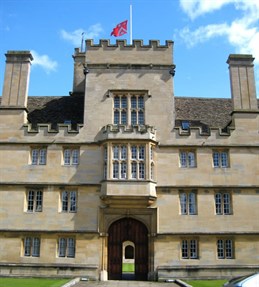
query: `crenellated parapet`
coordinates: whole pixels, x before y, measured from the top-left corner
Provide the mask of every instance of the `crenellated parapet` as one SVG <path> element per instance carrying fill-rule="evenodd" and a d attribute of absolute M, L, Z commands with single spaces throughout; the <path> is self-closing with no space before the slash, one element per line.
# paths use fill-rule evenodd
<path fill-rule="evenodd" d="M 173 41 L 166 41 L 164 46 L 159 44 L 161 43 L 157 40 L 150 40 L 149 44 L 145 45 L 142 40 L 133 40 L 132 44 L 127 44 L 126 40 L 117 40 L 115 44 L 111 44 L 109 40 L 100 40 L 98 44 L 94 44 L 93 40 L 86 40 L 86 63 L 93 64 L 107 63 L 114 64 L 139 64 L 168 65 L 172 65 L 173 61 Z"/>
<path fill-rule="evenodd" d="M 235 129 L 234 127 L 229 126 L 225 128 L 221 128 L 217 127 L 214 128 L 212 127 L 205 130 L 203 128 L 199 126 L 195 127 L 191 127 L 187 129 L 183 129 L 183 128 L 179 126 L 180 127 L 175 127 L 175 129 L 180 136 L 190 136 L 194 135 L 208 137 L 208 136 L 221 137 L 227 137 L 231 136 L 232 131 L 236 130 Z"/>
<path fill-rule="evenodd" d="M 143 42 L 144 41 L 140 39 L 136 39 L 132 41 L 132 44 L 128 44 L 126 39 L 116 40 L 116 44 L 111 44 L 109 39 L 100 39 L 98 44 L 94 44 L 93 40 L 92 39 L 88 39 L 84 42 L 86 42 L 86 47 L 87 49 L 92 47 L 115 48 L 113 47 L 128 48 L 152 48 L 156 49 L 161 48 L 167 48 L 171 46 L 174 42 L 170 40 L 166 40 L 165 43 L 165 45 L 161 45 L 159 40 L 149 40 L 149 42 L 146 46 Z"/>
<path fill-rule="evenodd" d="M 61 133 L 73 135 L 74 134 L 78 134 L 80 130 L 83 126 L 82 124 L 78 124 L 75 126 L 74 126 L 71 124 L 57 124 L 55 127 L 55 128 L 50 124 L 39 124 L 35 125 L 29 124 L 24 124 L 23 127 L 25 134 L 26 135 L 38 134 L 42 134 L 45 136 Z"/>

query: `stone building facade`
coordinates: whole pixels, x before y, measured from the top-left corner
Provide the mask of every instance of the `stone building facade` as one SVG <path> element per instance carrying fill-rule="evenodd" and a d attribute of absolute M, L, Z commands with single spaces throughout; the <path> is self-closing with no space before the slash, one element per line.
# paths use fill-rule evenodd
<path fill-rule="evenodd" d="M 75 48 L 73 90 L 68 97 L 28 97 L 28 84 L 32 54 L 28 51 L 8 51 L 6 55 L 6 69 L 0 111 L 0 276 L 83 276 L 95 280 L 130 279 L 143 280 L 163 280 L 167 278 L 212 278 L 227 277 L 259 270 L 259 116 L 253 66 L 253 56 L 249 55 L 230 55 L 228 59 L 232 99 L 179 98 L 174 96 L 174 82 L 175 66 L 173 60 L 173 41 L 167 41 L 163 46 L 157 41 L 150 41 L 148 45 L 136 39 L 131 46 L 122 40 L 117 40 L 115 45 L 103 39 L 97 45 L 87 39 L 85 53 Z"/>

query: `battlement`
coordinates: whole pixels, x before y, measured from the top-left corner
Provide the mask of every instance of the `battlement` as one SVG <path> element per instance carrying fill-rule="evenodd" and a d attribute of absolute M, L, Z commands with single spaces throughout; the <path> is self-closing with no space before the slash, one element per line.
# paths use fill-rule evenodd
<path fill-rule="evenodd" d="M 24 135 L 40 134 L 47 135 L 59 134 L 60 133 L 67 135 L 68 134 L 78 134 L 80 130 L 83 126 L 82 124 L 78 124 L 74 127 L 73 128 L 71 124 L 57 124 L 57 125 L 54 129 L 53 126 L 49 123 L 41 123 L 43 124 L 38 124 L 34 126 L 31 124 L 24 124 L 23 127 L 24 131 Z"/>
<path fill-rule="evenodd" d="M 178 136 L 184 136 L 189 137 L 195 135 L 195 138 L 202 137 L 202 136 L 206 137 L 211 136 L 219 138 L 220 137 L 227 137 L 231 136 L 231 134 L 235 129 L 235 127 L 233 127 L 229 126 L 225 128 L 213 127 L 206 129 L 208 130 L 203 130 L 203 128 L 199 126 L 195 127 L 195 126 L 188 129 L 184 129 L 181 127 L 175 127 L 175 131 L 180 135 Z"/>
<path fill-rule="evenodd" d="M 93 40 L 86 40 L 86 51 L 85 55 L 86 63 L 93 64 L 107 63 L 112 64 L 120 64 L 124 63 L 131 64 L 150 64 L 169 65 L 173 65 L 173 41 L 165 41 L 165 45 L 160 45 L 160 42 L 157 40 L 150 40 L 149 44 L 145 45 L 142 40 L 133 40 L 132 44 L 127 44 L 127 40 L 116 40 L 116 44 L 111 44 L 109 40 L 101 39 L 98 44 L 94 44 Z M 76 48 L 74 57 L 82 56 L 82 52 L 77 49 Z"/>
<path fill-rule="evenodd" d="M 138 40 L 136 39 L 132 41 L 132 44 L 127 44 L 127 40 L 121 39 L 123 40 L 116 40 L 116 42 L 115 44 L 111 44 L 109 39 L 101 39 L 99 40 L 99 44 L 94 44 L 92 39 L 89 39 L 85 41 L 87 50 L 92 47 L 115 48 L 113 47 L 128 48 L 150 48 L 157 49 L 162 48 L 160 49 L 168 48 L 173 45 L 174 42 L 170 40 L 166 40 L 165 43 L 165 45 L 160 45 L 160 41 L 158 40 L 149 40 L 149 44 L 147 45 L 143 44 L 143 40 Z"/>

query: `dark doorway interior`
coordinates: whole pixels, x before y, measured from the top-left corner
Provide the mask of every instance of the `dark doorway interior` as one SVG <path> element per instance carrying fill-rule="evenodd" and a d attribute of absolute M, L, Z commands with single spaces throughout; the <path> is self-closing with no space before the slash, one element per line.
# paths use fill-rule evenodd
<path fill-rule="evenodd" d="M 148 231 L 145 225 L 139 221 L 132 218 L 123 218 L 113 223 L 110 227 L 108 231 L 108 280 L 147 280 L 148 266 Z M 126 274 L 122 272 L 123 252 L 123 242 L 127 241 L 134 243 L 134 271 L 130 274 Z"/>

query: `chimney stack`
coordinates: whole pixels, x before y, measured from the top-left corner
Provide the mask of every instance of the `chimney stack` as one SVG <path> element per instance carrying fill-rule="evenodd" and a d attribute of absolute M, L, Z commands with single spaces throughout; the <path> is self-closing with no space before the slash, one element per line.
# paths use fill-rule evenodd
<path fill-rule="evenodd" d="M 8 51 L 6 55 L 6 65 L 2 98 L 1 106 L 7 108 L 27 108 L 28 89 L 30 69 L 31 61 L 34 59 L 29 51 Z"/>
<path fill-rule="evenodd" d="M 11 130 L 19 130 L 19 127 L 25 123 L 27 123 L 27 109 L 28 89 L 30 68 L 31 62 L 34 59 L 29 51 L 8 51 L 6 55 L 6 65 L 3 90 L 1 103 L 0 108 L 0 131 Z"/>
<path fill-rule="evenodd" d="M 230 79 L 231 89 L 231 93 L 233 105 L 233 111 L 251 111 L 258 110 L 256 94 L 255 80 L 254 75 L 254 66 L 253 64 L 254 58 L 250 55 L 230 54 L 227 62 L 229 65 Z"/>

